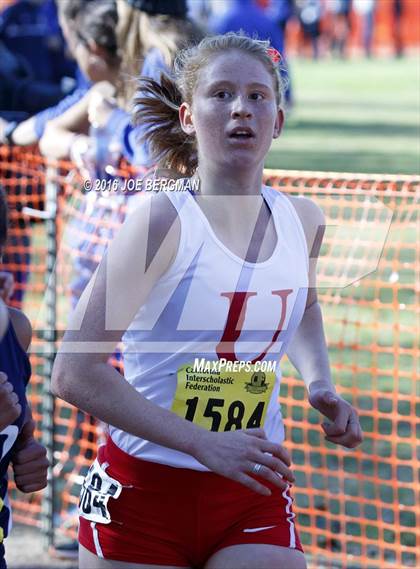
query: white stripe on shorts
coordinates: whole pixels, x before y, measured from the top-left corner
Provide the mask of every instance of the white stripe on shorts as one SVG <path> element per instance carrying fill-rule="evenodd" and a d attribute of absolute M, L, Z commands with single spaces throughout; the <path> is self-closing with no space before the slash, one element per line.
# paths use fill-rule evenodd
<path fill-rule="evenodd" d="M 296 537 L 294 519 L 297 516 L 291 511 L 292 501 L 291 497 L 287 494 L 289 490 L 289 484 L 281 495 L 287 500 L 286 512 L 288 515 L 287 520 L 290 526 L 290 539 L 289 548 L 296 548 Z"/>
<path fill-rule="evenodd" d="M 91 522 L 92 533 L 97 556 L 101 558 L 105 558 L 104 557 L 100 544 L 98 531 L 96 527 L 96 522 Z M 108 469 L 109 463 L 108 462 L 102 462 L 101 467 L 105 472 L 107 467 Z"/>
<path fill-rule="evenodd" d="M 91 522 L 91 526 L 92 530 L 94 543 L 96 551 L 97 556 L 100 558 L 104 558 L 104 556 L 99 542 L 99 538 L 98 531 L 96 527 L 96 522 Z"/>

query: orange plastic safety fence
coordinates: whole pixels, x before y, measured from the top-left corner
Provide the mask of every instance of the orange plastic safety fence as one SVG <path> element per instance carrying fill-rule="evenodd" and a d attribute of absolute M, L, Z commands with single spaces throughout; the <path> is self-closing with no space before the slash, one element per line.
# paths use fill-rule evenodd
<path fill-rule="evenodd" d="M 419 529 L 418 509 L 420 453 L 420 384 L 417 366 L 419 356 L 418 327 L 418 219 L 419 177 L 279 171 L 265 171 L 265 183 L 290 194 L 308 196 L 320 205 L 326 216 L 326 232 L 318 264 L 317 276 L 333 373 L 338 392 L 359 410 L 365 440 L 359 449 L 351 451 L 327 443 L 322 436 L 319 414 L 309 407 L 303 384 L 287 361 L 283 367 L 284 377 L 280 397 L 286 429 L 286 445 L 291 452 L 297 481 L 294 492 L 302 541 L 314 567 L 378 568 L 415 567 L 420 563 L 418 551 Z M 59 188 L 57 216 L 58 237 L 57 270 L 57 329 L 60 335 L 65 328 L 71 308 L 101 258 L 106 244 L 123 221 L 128 209 L 143 196 L 84 194 L 81 190 L 82 180 L 69 163 L 45 164 L 36 152 L 0 147 L 0 183 L 7 189 L 12 225 L 7 268 L 29 274 L 27 279 L 21 275 L 23 296 L 22 307 L 34 323 L 33 368 L 30 397 L 38 427 L 42 425 L 42 331 L 45 327 L 46 246 L 47 240 L 45 223 L 27 217 L 24 207 L 45 208 L 45 183 L 55 183 Z M 74 536 L 77 522 L 76 510 L 80 483 L 95 453 L 98 436 L 103 437 L 103 427 L 90 417 L 58 399 L 55 418 L 56 440 L 54 480 L 57 489 L 56 520 L 57 532 Z M 27 523 L 40 524 L 40 494 L 29 497 L 13 494 L 15 519 Z"/>

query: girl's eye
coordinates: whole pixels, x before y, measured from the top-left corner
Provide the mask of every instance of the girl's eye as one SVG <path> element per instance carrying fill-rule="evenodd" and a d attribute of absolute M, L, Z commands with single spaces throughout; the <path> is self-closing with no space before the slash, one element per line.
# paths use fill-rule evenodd
<path fill-rule="evenodd" d="M 250 97 L 253 100 L 260 100 L 264 99 L 264 95 L 261 93 L 256 92 L 251 94 Z"/>
<path fill-rule="evenodd" d="M 215 97 L 219 99 L 225 99 L 229 97 L 230 97 L 230 93 L 227 91 L 219 91 L 215 93 Z"/>

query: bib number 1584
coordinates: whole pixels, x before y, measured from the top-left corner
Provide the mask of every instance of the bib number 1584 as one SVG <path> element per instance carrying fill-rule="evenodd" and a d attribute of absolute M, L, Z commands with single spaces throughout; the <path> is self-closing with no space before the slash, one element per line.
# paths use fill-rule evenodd
<path fill-rule="evenodd" d="M 235 430 L 239 430 L 243 428 L 260 428 L 264 412 L 265 402 L 263 401 L 258 402 L 248 419 L 244 418 L 246 409 L 244 403 L 239 400 L 232 401 L 226 410 L 225 405 L 225 400 L 220 398 L 209 398 L 207 404 L 203 413 L 203 417 L 212 419 L 210 431 L 217 431 L 222 430 L 226 431 Z M 197 406 L 199 401 L 199 396 L 186 400 L 187 409 L 185 417 L 186 420 L 193 422 L 196 417 Z"/>

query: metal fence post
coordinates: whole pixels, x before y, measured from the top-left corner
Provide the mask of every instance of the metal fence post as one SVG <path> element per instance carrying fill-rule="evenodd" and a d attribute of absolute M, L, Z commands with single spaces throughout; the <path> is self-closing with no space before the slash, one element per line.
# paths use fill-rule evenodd
<path fill-rule="evenodd" d="M 57 345 L 57 287 L 56 271 L 57 249 L 57 222 L 56 218 L 58 190 L 57 177 L 57 169 L 48 167 L 46 173 L 46 209 L 48 216 L 46 222 L 47 246 L 47 284 L 45 296 L 46 306 L 46 318 L 45 343 L 46 349 L 44 367 L 43 414 L 43 440 L 46 447 L 50 464 L 49 473 L 49 481 L 42 504 L 42 530 L 48 547 L 54 545 L 54 517 L 55 483 L 53 475 L 53 469 L 55 449 L 55 426 L 54 422 L 55 398 L 51 390 L 51 376 Z"/>

